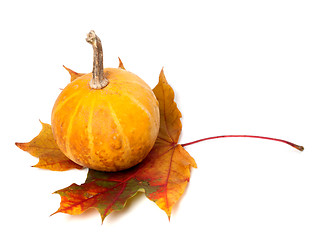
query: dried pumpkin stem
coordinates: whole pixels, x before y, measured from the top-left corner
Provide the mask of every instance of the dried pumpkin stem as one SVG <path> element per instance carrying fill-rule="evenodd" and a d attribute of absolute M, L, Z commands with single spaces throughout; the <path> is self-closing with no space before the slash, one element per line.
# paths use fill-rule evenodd
<path fill-rule="evenodd" d="M 87 35 L 86 41 L 92 45 L 94 53 L 93 64 L 92 78 L 89 84 L 92 89 L 101 89 L 107 86 L 109 82 L 107 78 L 104 76 L 103 65 L 103 53 L 101 41 L 98 36 L 97 36 L 93 30 L 91 30 Z"/>

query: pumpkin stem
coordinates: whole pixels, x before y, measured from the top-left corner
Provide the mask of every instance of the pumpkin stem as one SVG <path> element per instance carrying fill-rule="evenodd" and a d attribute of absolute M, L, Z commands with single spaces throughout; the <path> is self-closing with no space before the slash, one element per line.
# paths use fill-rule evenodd
<path fill-rule="evenodd" d="M 99 37 L 97 36 L 93 30 L 91 30 L 87 35 L 86 41 L 92 45 L 94 53 L 93 64 L 92 78 L 89 84 L 92 89 L 101 89 L 107 86 L 109 82 L 107 78 L 104 76 L 103 65 L 103 53 L 101 41 Z"/>

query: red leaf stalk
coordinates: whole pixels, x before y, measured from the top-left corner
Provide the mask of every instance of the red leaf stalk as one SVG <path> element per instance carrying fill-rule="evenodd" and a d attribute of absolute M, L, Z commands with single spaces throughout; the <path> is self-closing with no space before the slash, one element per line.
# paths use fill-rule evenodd
<path fill-rule="evenodd" d="M 253 138 L 257 138 L 262 139 L 275 141 L 284 143 L 289 145 L 295 148 L 300 151 L 303 151 L 304 149 L 304 147 L 285 140 L 273 138 L 260 136 L 248 135 L 223 135 L 221 136 L 217 136 L 205 138 L 194 141 L 188 143 L 182 144 L 180 145 L 183 147 L 194 144 L 204 141 L 209 140 L 220 138 L 229 138 L 238 137 Z"/>

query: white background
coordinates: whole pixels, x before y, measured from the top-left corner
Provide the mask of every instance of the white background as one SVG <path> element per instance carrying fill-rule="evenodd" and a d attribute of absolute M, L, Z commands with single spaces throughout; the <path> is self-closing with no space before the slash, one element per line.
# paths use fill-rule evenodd
<path fill-rule="evenodd" d="M 318 2 L 302 0 L 230 1 L 67 1 L 4 1 L 0 3 L 1 116 L 0 121 L 1 171 L 0 178 L 1 234 L 6 239 L 131 239 L 254 239 L 318 239 L 318 97 L 317 93 L 318 65 Z M 205 137 L 227 134 L 251 134 L 285 139 L 305 146 L 305 151 L 301 153 L 282 143 L 253 139 L 220 139 L 189 146 L 185 149 L 197 160 L 198 168 L 193 170 L 190 183 L 184 195 L 174 209 L 170 223 L 164 212 L 141 194 L 129 202 L 125 210 L 112 214 L 106 218 L 102 226 L 98 212 L 93 209 L 78 217 L 61 214 L 48 217 L 59 208 L 60 197 L 52 192 L 75 183 L 79 184 L 85 181 L 87 171 L 52 172 L 29 167 L 37 163 L 37 159 L 18 149 L 13 143 L 29 141 L 38 134 L 41 128 L 39 120 L 49 123 L 52 106 L 60 91 L 69 81 L 69 74 L 61 67 L 64 65 L 78 72 L 90 72 L 92 68 L 92 48 L 84 39 L 91 28 L 95 30 L 103 42 L 105 67 L 117 67 L 119 55 L 127 69 L 142 77 L 152 88 L 156 85 L 160 71 L 163 66 L 167 79 L 175 91 L 177 104 L 182 113 L 183 132 L 179 142 L 183 143 Z"/>

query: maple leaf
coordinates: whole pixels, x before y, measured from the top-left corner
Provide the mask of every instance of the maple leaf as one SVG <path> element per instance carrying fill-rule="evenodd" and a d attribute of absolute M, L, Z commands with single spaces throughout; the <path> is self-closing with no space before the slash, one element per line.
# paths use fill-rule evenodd
<path fill-rule="evenodd" d="M 120 58 L 118 56 L 119 64 L 118 68 L 125 70 L 126 70 Z"/>
<path fill-rule="evenodd" d="M 160 128 L 158 137 L 153 148 L 146 158 L 138 165 L 124 171 L 112 173 L 95 171 L 90 169 L 85 183 L 81 185 L 73 184 L 68 187 L 54 192 L 61 196 L 60 208 L 54 214 L 60 212 L 76 215 L 82 213 L 89 208 L 96 208 L 99 212 L 103 221 L 107 215 L 114 211 L 121 210 L 125 205 L 128 199 L 134 196 L 138 191 L 143 191 L 148 198 L 153 201 L 163 210 L 164 210 L 170 219 L 171 209 L 183 193 L 186 187 L 190 177 L 190 167 L 197 167 L 194 159 L 188 154 L 178 142 L 182 127 L 180 119 L 181 115 L 174 100 L 174 94 L 173 90 L 167 82 L 163 70 L 160 74 L 158 85 L 153 90 L 159 102 L 160 116 Z"/>
<path fill-rule="evenodd" d="M 78 73 L 68 68 L 63 65 L 63 66 L 69 73 L 71 77 L 71 81 L 70 79 L 71 82 L 78 78 L 79 77 L 84 76 L 82 75 L 86 75 L 82 73 Z"/>
<path fill-rule="evenodd" d="M 42 129 L 38 136 L 34 138 L 34 139 L 27 143 L 15 143 L 19 148 L 30 153 L 33 156 L 39 158 L 39 162 L 32 167 L 36 167 L 49 170 L 56 171 L 64 171 L 72 169 L 82 169 L 83 167 L 75 163 L 65 156 L 60 150 L 54 139 L 52 130 L 50 125 L 40 121 L 42 125 Z M 71 77 L 71 82 L 77 78 L 86 74 L 78 73 L 68 68 L 63 65 L 63 66 L 69 73 Z"/>
<path fill-rule="evenodd" d="M 42 129 L 38 136 L 37 136 L 28 143 L 15 143 L 19 148 L 29 153 L 33 156 L 39 158 L 39 162 L 32 167 L 35 167 L 56 171 L 65 171 L 71 169 L 82 169 L 83 167 L 75 163 L 68 158 L 61 152 L 54 139 L 51 127 L 49 124 L 43 123 L 41 121 Z"/>

